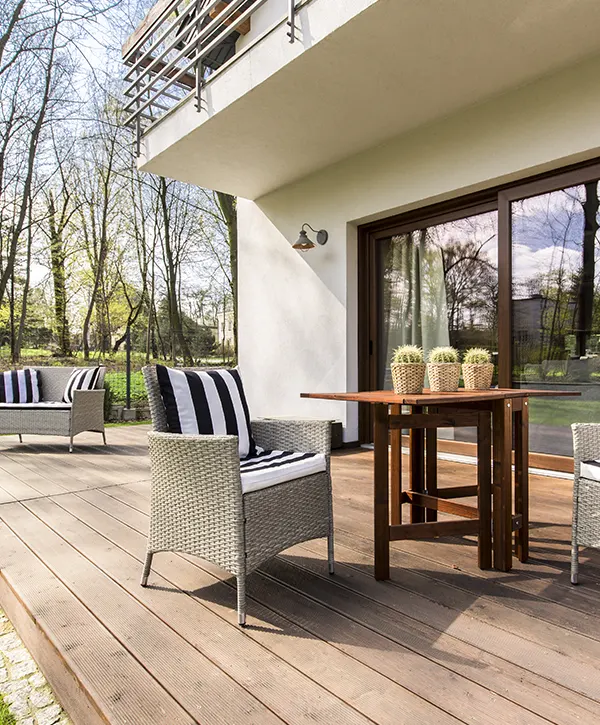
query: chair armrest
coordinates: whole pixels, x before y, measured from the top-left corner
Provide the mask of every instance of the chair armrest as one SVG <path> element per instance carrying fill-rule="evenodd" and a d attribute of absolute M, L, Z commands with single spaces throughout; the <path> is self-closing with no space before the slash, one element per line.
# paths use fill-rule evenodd
<path fill-rule="evenodd" d="M 104 401 L 105 389 L 96 389 L 92 390 L 73 390 L 73 402 L 71 412 L 71 431 L 74 434 L 88 430 L 93 430 L 101 432 L 104 430 Z"/>
<path fill-rule="evenodd" d="M 199 435 L 185 435 L 151 431 L 148 435 L 151 473 L 151 520 L 148 546 L 150 551 L 178 550 L 203 556 L 234 573 L 241 571 L 243 563 L 243 509 L 238 442 L 237 436 Z"/>
<path fill-rule="evenodd" d="M 329 455 L 331 451 L 331 422 L 326 420 L 297 420 L 266 418 L 252 421 L 251 425 L 256 444 L 266 449 L 298 451 L 302 452 L 319 453 Z"/>
<path fill-rule="evenodd" d="M 572 424 L 574 455 L 575 476 L 579 477 L 579 468 L 582 461 L 593 459 L 600 459 L 600 424 L 592 423 Z"/>

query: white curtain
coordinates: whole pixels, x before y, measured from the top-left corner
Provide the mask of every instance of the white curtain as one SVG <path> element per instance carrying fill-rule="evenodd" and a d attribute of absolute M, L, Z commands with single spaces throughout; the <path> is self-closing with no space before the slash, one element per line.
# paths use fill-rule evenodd
<path fill-rule="evenodd" d="M 381 256 L 381 273 L 383 277 L 383 302 L 380 334 L 385 358 L 382 362 L 384 388 L 391 388 L 390 362 L 395 348 L 405 344 L 420 345 L 426 354 L 434 347 L 449 344 L 449 333 L 445 283 L 441 250 L 428 239 L 427 229 L 414 232 L 393 237 L 384 243 L 385 247 Z"/>

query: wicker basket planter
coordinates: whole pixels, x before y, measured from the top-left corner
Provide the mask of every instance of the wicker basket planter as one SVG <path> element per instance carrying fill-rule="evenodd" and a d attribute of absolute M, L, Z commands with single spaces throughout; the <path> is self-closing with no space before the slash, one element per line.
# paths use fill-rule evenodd
<path fill-rule="evenodd" d="M 458 388 L 461 369 L 460 363 L 427 363 L 427 371 L 429 379 L 430 389 L 433 392 L 456 392 Z"/>
<path fill-rule="evenodd" d="M 391 365 L 391 371 L 394 390 L 395 394 L 419 394 L 423 391 L 426 366 L 425 363 L 393 363 Z"/>
<path fill-rule="evenodd" d="M 494 369 L 493 363 L 489 363 L 471 364 L 463 363 L 462 368 L 465 389 L 474 390 L 482 390 L 491 388 Z"/>

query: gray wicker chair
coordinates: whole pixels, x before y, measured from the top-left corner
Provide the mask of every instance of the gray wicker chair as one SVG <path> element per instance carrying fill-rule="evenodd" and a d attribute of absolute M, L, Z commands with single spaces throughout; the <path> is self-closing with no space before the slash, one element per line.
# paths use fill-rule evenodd
<path fill-rule="evenodd" d="M 331 432 L 329 422 L 265 419 L 252 421 L 252 432 L 257 444 L 265 449 L 309 452 L 326 454 L 327 471 L 247 493 L 242 492 L 237 436 L 169 434 L 155 366 L 143 368 L 154 430 L 148 435 L 152 483 L 149 539 L 141 584 L 146 587 L 154 553 L 165 551 L 185 552 L 212 562 L 236 577 L 238 622 L 243 626 L 246 619 L 245 587 L 247 575 L 276 554 L 300 542 L 323 537 L 328 539 L 329 574 L 334 572 L 332 504 L 330 465 Z"/>
<path fill-rule="evenodd" d="M 579 552 L 579 546 L 600 548 L 600 482 L 583 477 L 580 473 L 581 465 L 583 461 L 600 459 L 600 424 L 572 424 L 574 451 L 574 476 L 572 538 L 571 583 L 578 584 Z"/>

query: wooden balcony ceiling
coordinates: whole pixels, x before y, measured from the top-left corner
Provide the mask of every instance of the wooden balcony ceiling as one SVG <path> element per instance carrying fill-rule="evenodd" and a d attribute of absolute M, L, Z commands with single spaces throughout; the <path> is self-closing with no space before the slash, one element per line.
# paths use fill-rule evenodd
<path fill-rule="evenodd" d="M 29 437 L 24 445 L 8 435 L 0 441 L 0 603 L 21 633 L 76 724 L 114 723 L 134 725 L 321 723 L 412 725 L 416 723 L 492 725 L 499 723 L 580 725 L 600 722 L 600 555 L 589 552 L 582 567 L 582 585 L 572 589 L 568 577 L 571 489 L 569 480 L 532 476 L 532 561 L 508 574 L 478 571 L 475 544 L 469 538 L 393 543 L 391 583 L 376 583 L 371 576 L 371 452 L 344 452 L 333 457 L 337 576 L 326 575 L 323 541 L 297 546 L 271 561 L 249 579 L 249 626 L 243 631 L 236 624 L 234 583 L 213 565 L 175 554 L 158 554 L 148 590 L 139 586 L 148 519 L 149 479 L 145 427 L 109 429 L 107 448 L 95 445 L 97 436 L 80 436 L 74 455 L 67 454 L 64 440 Z M 475 476 L 473 466 L 440 462 L 441 478 L 453 483 Z"/>

